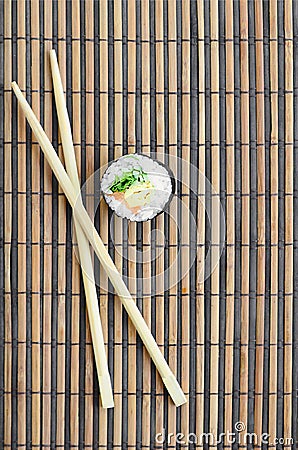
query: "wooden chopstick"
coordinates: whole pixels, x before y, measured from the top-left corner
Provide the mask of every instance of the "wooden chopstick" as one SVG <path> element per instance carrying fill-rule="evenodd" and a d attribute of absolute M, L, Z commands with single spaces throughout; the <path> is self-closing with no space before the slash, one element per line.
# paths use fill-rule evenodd
<path fill-rule="evenodd" d="M 111 381 L 106 357 L 102 327 L 99 312 L 97 295 L 94 277 L 92 260 L 89 248 L 89 243 L 77 219 L 74 219 L 81 266 L 86 297 L 86 301 L 92 339 L 102 403 L 103 408 L 112 408 L 114 405 Z M 65 100 L 63 90 L 62 82 L 55 50 L 50 50 L 50 58 L 54 92 L 60 132 L 66 168 L 67 172 L 76 191 L 77 196 L 81 197 L 80 186 L 73 143 L 71 128 Z"/>
<path fill-rule="evenodd" d="M 77 195 L 75 189 L 49 139 L 22 93 L 16 82 L 12 82 L 12 88 L 39 144 L 44 154 L 68 200 L 73 209 L 74 216 L 80 224 L 112 283 L 116 292 L 141 338 L 145 346 L 162 378 L 163 382 L 176 406 L 186 403 L 186 398 L 179 384 L 159 348 L 143 317 L 135 303 L 122 278 L 100 238 L 81 200 Z"/>

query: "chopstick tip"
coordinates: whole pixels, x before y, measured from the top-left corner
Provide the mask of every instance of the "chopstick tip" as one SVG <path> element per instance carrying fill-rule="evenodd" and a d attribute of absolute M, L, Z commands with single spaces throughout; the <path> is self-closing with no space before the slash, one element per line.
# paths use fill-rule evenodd
<path fill-rule="evenodd" d="M 11 87 L 16 96 L 18 96 L 20 90 L 18 85 L 16 81 L 12 81 L 11 83 Z"/>
<path fill-rule="evenodd" d="M 25 106 L 27 102 L 24 95 L 21 90 L 19 86 L 16 81 L 12 81 L 14 82 L 11 82 L 11 87 L 15 95 L 23 109 L 27 107 Z M 27 106 L 29 106 L 28 103 Z"/>
<path fill-rule="evenodd" d="M 49 51 L 50 59 L 55 58 L 57 58 L 55 49 L 52 49 Z"/>

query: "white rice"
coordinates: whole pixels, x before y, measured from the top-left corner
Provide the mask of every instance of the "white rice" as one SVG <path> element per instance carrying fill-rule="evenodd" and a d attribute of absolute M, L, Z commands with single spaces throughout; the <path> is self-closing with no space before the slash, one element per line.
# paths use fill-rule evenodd
<path fill-rule="evenodd" d="M 150 158 L 139 154 L 131 154 L 123 156 L 109 166 L 103 176 L 101 182 L 101 187 L 107 204 L 115 211 L 118 216 L 134 221 L 145 221 L 151 219 L 163 210 L 170 198 L 172 191 L 172 183 L 171 178 L 166 168 L 162 165 Z M 125 202 L 116 200 L 113 196 L 113 192 L 110 189 L 117 176 L 121 177 L 125 173 L 135 168 L 141 168 L 147 175 L 148 179 L 155 189 L 151 189 L 150 201 L 148 205 L 142 207 L 137 213 L 133 213 L 125 204 Z"/>

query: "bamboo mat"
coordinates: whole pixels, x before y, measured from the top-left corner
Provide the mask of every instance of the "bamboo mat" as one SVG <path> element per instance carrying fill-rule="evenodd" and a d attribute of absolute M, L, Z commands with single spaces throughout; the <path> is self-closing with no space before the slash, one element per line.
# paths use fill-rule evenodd
<path fill-rule="evenodd" d="M 217 447 L 233 447 L 226 433 L 238 431 L 233 448 L 253 448 L 243 433 L 268 434 L 271 448 L 296 448 L 297 436 L 298 360 L 298 288 L 294 270 L 298 263 L 297 171 L 298 167 L 298 1 L 234 0 L 132 1 L 0 0 L 0 217 L 0 437 L 0 448 L 146 448 Z M 10 82 L 16 79 L 60 155 L 62 152 L 52 91 L 48 51 L 53 47 L 57 52 L 72 125 L 76 154 L 82 183 L 112 160 L 126 153 L 141 152 L 166 161 L 173 157 L 180 177 L 169 213 L 161 215 L 149 223 L 133 224 L 114 218 L 101 201 L 95 217 L 95 225 L 127 282 L 130 290 L 184 390 L 189 403 L 176 410 L 126 314 L 96 260 L 94 268 L 100 279 L 98 296 L 116 407 L 110 411 L 101 408 L 82 282 L 72 240 L 71 211 L 11 93 Z M 210 227 L 206 206 L 216 212 L 219 197 L 225 216 L 225 227 Z M 204 281 L 210 264 L 205 258 L 209 249 L 214 260 L 219 257 L 222 240 L 224 244 L 220 262 Z M 203 176 L 198 180 L 191 176 L 190 163 L 198 168 Z M 204 444 L 201 433 L 212 433 L 214 440 Z M 210 197 L 206 182 L 210 180 L 216 192 Z M 192 227 L 191 216 L 196 218 L 196 227 Z M 241 422 L 245 430 L 234 428 Z M 169 285 L 168 277 L 178 282 Z M 174 221 L 170 212 L 178 212 Z"/>

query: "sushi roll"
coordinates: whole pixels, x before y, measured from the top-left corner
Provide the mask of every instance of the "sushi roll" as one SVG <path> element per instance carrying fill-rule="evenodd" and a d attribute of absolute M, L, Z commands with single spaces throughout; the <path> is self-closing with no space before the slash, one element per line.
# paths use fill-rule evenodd
<path fill-rule="evenodd" d="M 164 210 L 170 201 L 174 192 L 174 180 L 172 172 L 163 164 L 145 155 L 139 154 L 129 154 L 121 157 L 117 160 L 113 161 L 106 170 L 101 181 L 101 188 L 106 202 L 111 209 L 120 217 L 139 222 L 149 220 L 153 218 Z"/>

